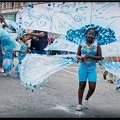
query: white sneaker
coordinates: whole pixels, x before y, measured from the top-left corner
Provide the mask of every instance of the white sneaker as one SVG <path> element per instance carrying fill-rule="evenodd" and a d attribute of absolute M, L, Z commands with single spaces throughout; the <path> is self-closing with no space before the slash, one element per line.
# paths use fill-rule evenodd
<path fill-rule="evenodd" d="M 2 74 L 4 75 L 2 76 L 6 76 L 4 77 L 8 76 L 8 73 L 7 72 Z"/>
<path fill-rule="evenodd" d="M 8 75 L 11 75 L 11 72 L 8 72 Z"/>
<path fill-rule="evenodd" d="M 76 108 L 77 111 L 81 111 L 82 107 L 81 103 L 80 105 L 79 103 Z"/>
<path fill-rule="evenodd" d="M 84 102 L 84 106 L 87 110 L 88 108 L 88 100 L 85 100 Z"/>

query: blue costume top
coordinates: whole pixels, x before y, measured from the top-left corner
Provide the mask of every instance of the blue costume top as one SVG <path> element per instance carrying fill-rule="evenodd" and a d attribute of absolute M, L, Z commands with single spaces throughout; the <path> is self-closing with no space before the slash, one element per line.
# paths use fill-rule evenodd
<path fill-rule="evenodd" d="M 20 50 L 22 50 L 26 52 L 26 53 L 22 54 L 24 53 L 19 52 L 18 55 L 18 59 L 20 63 L 24 58 L 26 55 L 27 51 L 27 47 L 26 44 L 24 44 L 21 40 L 21 46 Z"/>
<path fill-rule="evenodd" d="M 4 55 L 4 59 L 8 59 L 12 60 L 13 58 L 13 52 L 8 50 L 4 50 L 5 54 Z"/>
<path fill-rule="evenodd" d="M 7 50 L 19 50 L 20 48 L 20 46 L 18 42 L 16 41 L 17 35 L 16 33 L 12 33 L 12 31 L 4 26 L 0 23 L 0 41 L 2 45 L 3 46 L 7 46 L 6 49 Z"/>
<path fill-rule="evenodd" d="M 84 42 L 80 45 L 82 46 L 81 51 L 81 56 L 84 55 L 89 55 L 87 54 L 92 55 L 94 55 L 95 56 L 97 52 L 97 42 L 95 41 L 90 47 L 85 43 L 87 42 Z M 96 68 L 96 64 L 93 59 L 89 58 L 84 61 L 86 62 L 82 62 L 81 60 L 80 65 L 83 67 L 89 69 L 95 69 Z"/>

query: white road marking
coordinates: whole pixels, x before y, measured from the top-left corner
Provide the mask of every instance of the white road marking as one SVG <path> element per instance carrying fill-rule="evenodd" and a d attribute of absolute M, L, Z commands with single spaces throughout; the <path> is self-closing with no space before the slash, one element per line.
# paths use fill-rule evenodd
<path fill-rule="evenodd" d="M 78 69 L 78 67 L 69 67 L 69 66 L 65 68 L 70 69 L 72 68 L 75 69 Z"/>
<path fill-rule="evenodd" d="M 77 76 L 79 75 L 73 72 L 67 71 L 69 70 L 61 69 L 64 71 Z"/>
<path fill-rule="evenodd" d="M 64 69 L 61 69 L 64 71 L 77 76 L 79 75 L 75 73 Z M 102 76 L 102 74 L 97 74 L 98 76 Z"/>

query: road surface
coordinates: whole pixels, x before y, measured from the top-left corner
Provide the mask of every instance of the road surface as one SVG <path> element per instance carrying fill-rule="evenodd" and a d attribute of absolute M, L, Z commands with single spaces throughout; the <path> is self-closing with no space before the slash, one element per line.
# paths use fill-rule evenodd
<path fill-rule="evenodd" d="M 1 72 L 0 75 L 0 118 L 119 118 L 120 116 L 120 92 L 115 91 L 116 85 L 116 83 L 112 84 L 107 82 L 107 80 L 103 80 L 102 77 L 102 69 L 98 67 L 97 66 L 98 73 L 98 77 L 97 86 L 95 91 L 92 97 L 90 98 L 89 103 L 89 109 L 84 109 L 83 107 L 83 110 L 79 112 L 74 109 L 76 108 L 78 101 L 77 93 L 78 89 L 78 78 L 77 74 L 78 66 L 80 64 L 73 64 L 59 71 L 51 76 L 46 84 L 43 85 L 42 89 L 37 89 L 33 92 L 26 90 L 26 87 L 23 86 L 17 78 L 14 68 L 13 67 L 12 73 L 10 76 L 4 77 Z M 88 83 L 85 90 L 84 96 L 84 98 L 86 94 L 88 89 Z M 15 59 L 15 64 L 17 64 L 17 59 Z"/>

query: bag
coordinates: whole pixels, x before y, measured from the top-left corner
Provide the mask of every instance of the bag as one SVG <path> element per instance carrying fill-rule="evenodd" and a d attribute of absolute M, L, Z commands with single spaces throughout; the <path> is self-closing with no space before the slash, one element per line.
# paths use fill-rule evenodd
<path fill-rule="evenodd" d="M 3 69 L 7 71 L 11 70 L 13 67 L 12 60 L 10 59 L 4 59 L 2 65 Z"/>

